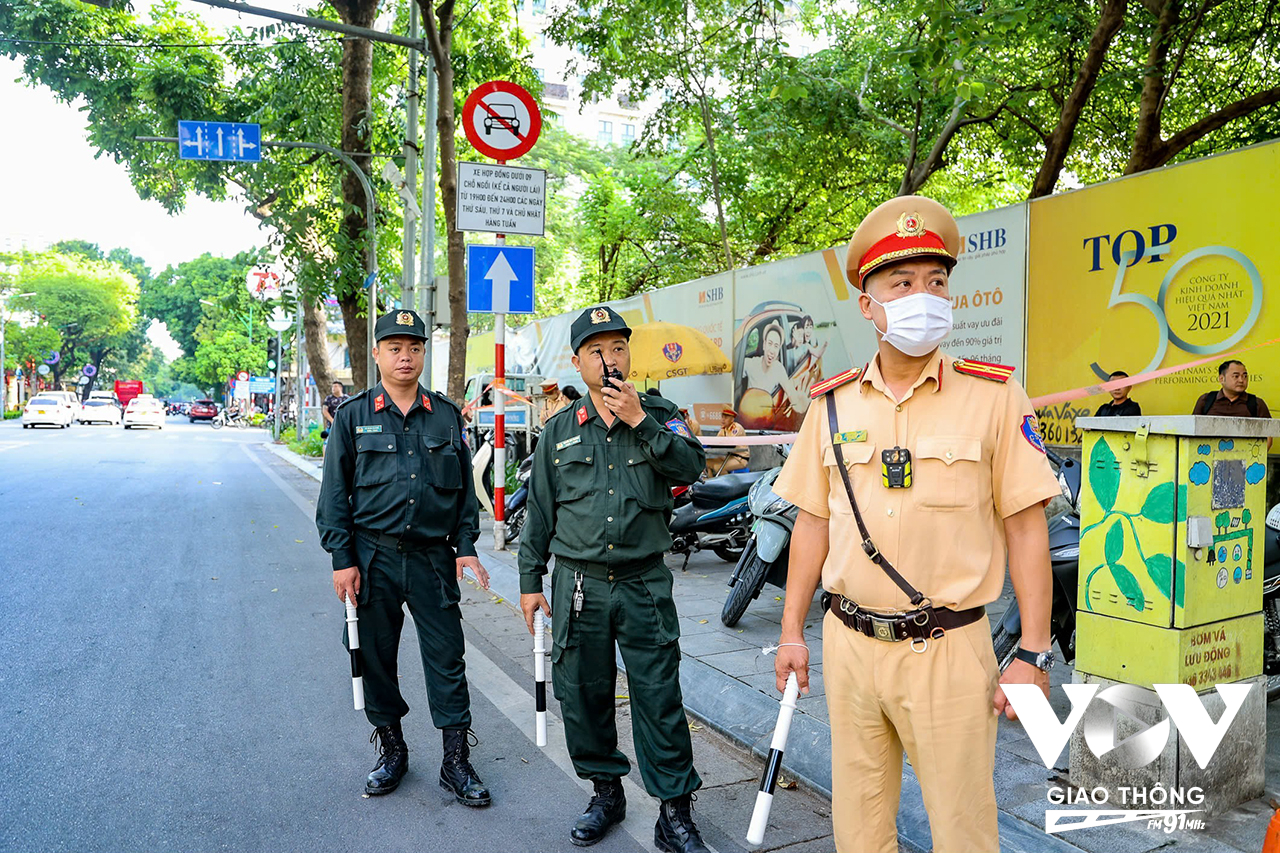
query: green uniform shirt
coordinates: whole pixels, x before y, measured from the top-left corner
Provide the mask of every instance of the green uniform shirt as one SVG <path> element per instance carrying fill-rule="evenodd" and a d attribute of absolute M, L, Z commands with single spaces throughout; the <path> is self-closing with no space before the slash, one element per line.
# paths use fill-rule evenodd
<path fill-rule="evenodd" d="M 337 410 L 328 440 L 316 517 L 322 547 L 331 554 L 334 571 L 358 565 L 351 537 L 360 529 L 399 538 L 408 550 L 417 550 L 444 539 L 458 556 L 476 556 L 475 541 L 478 534 L 478 509 L 460 409 L 445 396 L 422 389 L 407 413 L 401 413 L 380 383 L 371 390 L 349 397 Z"/>
<path fill-rule="evenodd" d="M 589 396 L 549 418 L 537 448 L 529 482 L 528 515 L 520 540 L 519 559 L 521 593 L 542 593 L 542 580 L 550 555 L 612 566 L 632 565 L 661 554 L 672 545 L 668 525 L 672 505 L 671 486 L 696 482 L 705 465 L 705 451 L 680 419 L 677 406 L 667 400 L 642 394 L 639 399 L 647 417 L 633 429 L 618 419 L 607 429 Z"/>

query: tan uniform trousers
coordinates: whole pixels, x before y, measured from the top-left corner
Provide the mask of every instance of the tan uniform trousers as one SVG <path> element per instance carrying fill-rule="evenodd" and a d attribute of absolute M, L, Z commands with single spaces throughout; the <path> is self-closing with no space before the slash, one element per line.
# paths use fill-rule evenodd
<path fill-rule="evenodd" d="M 992 703 L 999 676 L 987 617 L 948 633 L 939 641 L 931 641 L 925 653 L 913 653 L 908 642 L 885 642 L 854 632 L 829 612 L 823 622 L 823 675 L 832 733 L 833 826 L 838 853 L 897 853 L 896 821 L 901 789 L 902 759 L 904 748 L 921 786 L 935 853 L 995 853 L 999 850 L 993 776 L 997 723 Z"/>

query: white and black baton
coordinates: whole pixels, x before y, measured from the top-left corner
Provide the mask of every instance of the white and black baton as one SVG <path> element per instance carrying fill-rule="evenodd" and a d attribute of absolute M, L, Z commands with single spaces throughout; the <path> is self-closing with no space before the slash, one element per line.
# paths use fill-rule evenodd
<path fill-rule="evenodd" d="M 354 709 L 358 711 L 365 709 L 365 703 L 362 674 L 362 665 L 359 649 L 358 624 L 357 611 L 356 607 L 347 595 L 344 599 L 345 604 L 348 647 L 350 652 Z"/>
<path fill-rule="evenodd" d="M 546 684 L 546 673 L 545 622 L 542 610 L 537 610 L 534 617 L 534 648 L 536 728 L 536 746 L 545 747 L 547 743 Z"/>
<path fill-rule="evenodd" d="M 799 691 L 796 675 L 793 671 L 788 677 L 764 772 L 762 776 L 747 835 L 747 842 L 753 845 L 762 845 L 779 774 Z"/>

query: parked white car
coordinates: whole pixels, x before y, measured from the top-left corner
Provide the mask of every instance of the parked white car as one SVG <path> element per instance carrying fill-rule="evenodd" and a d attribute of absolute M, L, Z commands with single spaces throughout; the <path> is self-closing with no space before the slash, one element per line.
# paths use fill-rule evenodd
<path fill-rule="evenodd" d="M 54 391 L 50 390 L 41 392 L 38 396 L 52 397 L 61 400 L 70 410 L 72 424 L 80 416 L 82 407 L 78 393 L 67 391 Z"/>
<path fill-rule="evenodd" d="M 22 425 L 24 429 L 40 425 L 56 426 L 60 428 L 66 428 L 70 426 L 73 418 L 72 408 L 62 399 L 51 395 L 39 394 L 28 400 L 23 410 Z"/>
<path fill-rule="evenodd" d="M 123 416 L 123 428 L 128 429 L 137 426 L 148 426 L 162 429 L 165 421 L 165 415 L 159 401 L 152 397 L 138 397 L 131 400 L 127 406 Z"/>
<path fill-rule="evenodd" d="M 83 404 L 77 420 L 82 424 L 95 423 L 120 424 L 122 420 L 122 414 L 120 408 L 111 399 L 91 399 Z"/>

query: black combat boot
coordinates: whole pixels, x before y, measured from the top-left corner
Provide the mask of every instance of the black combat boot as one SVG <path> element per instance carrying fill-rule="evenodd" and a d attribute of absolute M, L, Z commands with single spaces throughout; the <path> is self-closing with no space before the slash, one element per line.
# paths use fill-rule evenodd
<path fill-rule="evenodd" d="M 376 727 L 370 738 L 370 742 L 378 741 L 379 757 L 374 769 L 369 773 L 366 783 L 366 793 L 373 795 L 387 794 L 395 790 L 408 769 L 408 752 L 399 722 L 388 726 Z"/>
<path fill-rule="evenodd" d="M 595 794 L 591 798 L 585 811 L 576 821 L 571 833 L 571 842 L 576 846 L 583 847 L 593 845 L 603 838 L 611 826 L 624 820 L 626 815 L 626 803 L 621 781 L 615 780 L 594 781 Z"/>
<path fill-rule="evenodd" d="M 659 818 L 656 824 L 654 842 L 657 849 L 663 853 L 709 853 L 692 818 L 691 794 L 661 802 Z"/>
<path fill-rule="evenodd" d="M 468 729 L 443 729 L 443 758 L 440 776 L 440 787 L 453 793 L 459 803 L 469 806 L 476 807 L 489 806 L 491 799 L 490 794 L 469 761 Z"/>

